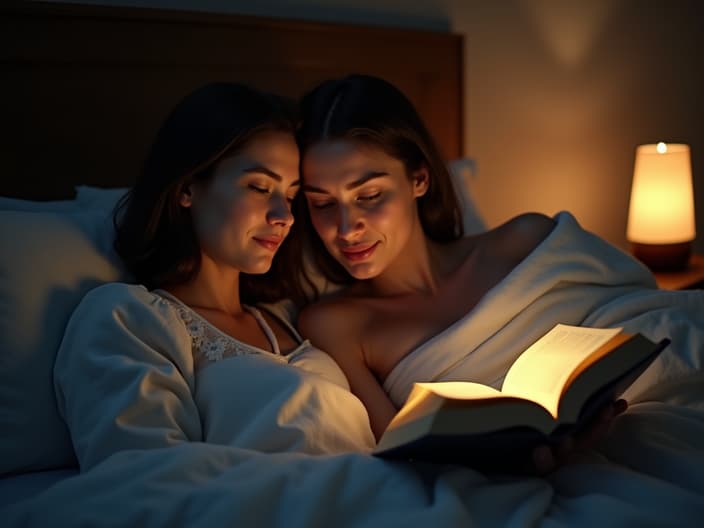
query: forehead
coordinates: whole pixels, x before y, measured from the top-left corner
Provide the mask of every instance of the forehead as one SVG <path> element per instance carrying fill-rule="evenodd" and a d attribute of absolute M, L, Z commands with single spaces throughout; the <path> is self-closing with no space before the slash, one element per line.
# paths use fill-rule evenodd
<path fill-rule="evenodd" d="M 298 179 L 299 153 L 293 134 L 281 131 L 265 131 L 255 135 L 239 150 L 234 154 L 222 160 L 216 170 L 220 172 L 245 169 L 260 166 L 277 173 L 285 179 Z"/>
<path fill-rule="evenodd" d="M 383 150 L 375 145 L 356 141 L 342 139 L 338 140 L 323 141 L 312 146 L 307 150 L 303 160 L 303 178 L 306 180 L 332 176 L 337 177 L 357 177 L 371 170 L 380 171 L 395 171 L 403 168 L 403 163 L 399 160 L 390 156 Z"/>
<path fill-rule="evenodd" d="M 296 162 L 298 159 L 298 148 L 293 134 L 288 132 L 275 130 L 269 130 L 260 132 L 251 137 L 240 150 L 239 154 L 255 156 L 273 159 L 285 159 L 295 155 Z"/>

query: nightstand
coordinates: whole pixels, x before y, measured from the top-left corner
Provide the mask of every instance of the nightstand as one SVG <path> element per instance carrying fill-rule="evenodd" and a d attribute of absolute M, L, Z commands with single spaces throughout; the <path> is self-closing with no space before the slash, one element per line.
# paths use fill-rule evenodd
<path fill-rule="evenodd" d="M 704 288 L 704 255 L 692 255 L 690 259 L 689 267 L 683 271 L 665 272 L 653 272 L 658 285 L 661 289 L 680 290 L 698 288 Z"/>

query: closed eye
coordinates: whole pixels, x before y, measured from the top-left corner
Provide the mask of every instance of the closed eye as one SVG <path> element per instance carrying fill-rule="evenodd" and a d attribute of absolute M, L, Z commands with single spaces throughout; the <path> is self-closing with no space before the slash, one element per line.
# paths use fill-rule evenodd
<path fill-rule="evenodd" d="M 376 200 L 381 196 L 381 192 L 380 191 L 370 195 L 362 195 L 357 197 L 358 202 L 359 201 L 366 202 L 372 202 Z"/>
<path fill-rule="evenodd" d="M 263 194 L 269 194 L 270 190 L 269 189 L 265 187 L 261 187 L 256 185 L 251 184 L 250 183 L 249 188 L 256 192 Z"/>

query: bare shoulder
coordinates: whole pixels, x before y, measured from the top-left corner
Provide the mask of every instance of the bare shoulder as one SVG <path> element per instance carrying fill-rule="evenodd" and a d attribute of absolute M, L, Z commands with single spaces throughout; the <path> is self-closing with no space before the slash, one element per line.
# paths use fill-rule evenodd
<path fill-rule="evenodd" d="M 297 323 L 299 330 L 304 338 L 308 338 L 316 345 L 330 352 L 340 350 L 342 344 L 353 344 L 356 337 L 360 335 L 359 330 L 364 324 L 365 319 L 362 307 L 353 299 L 335 296 L 316 302 L 305 307 L 299 314 Z"/>
<path fill-rule="evenodd" d="M 555 225 L 555 221 L 550 217 L 542 213 L 528 212 L 517 216 L 511 219 L 500 227 L 509 236 L 517 236 L 531 241 L 535 244 L 540 242 L 549 235 Z"/>
<path fill-rule="evenodd" d="M 496 252 L 516 260 L 521 260 L 534 250 L 550 233 L 555 226 L 555 221 L 548 216 L 541 213 L 524 213 L 513 218 L 493 230 L 493 245 Z"/>

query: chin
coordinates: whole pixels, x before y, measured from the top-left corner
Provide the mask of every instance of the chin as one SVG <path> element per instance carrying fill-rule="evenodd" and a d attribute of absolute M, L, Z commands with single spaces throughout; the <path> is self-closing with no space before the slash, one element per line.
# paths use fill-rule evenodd
<path fill-rule="evenodd" d="M 375 278 L 378 274 L 372 266 L 363 264 L 362 265 L 349 267 L 346 268 L 348 272 L 354 279 L 359 280 L 365 280 Z"/>
<path fill-rule="evenodd" d="M 262 274 L 266 273 L 271 269 L 272 263 L 272 259 L 267 259 L 266 261 L 254 262 L 241 271 L 243 272 L 252 275 Z"/>

